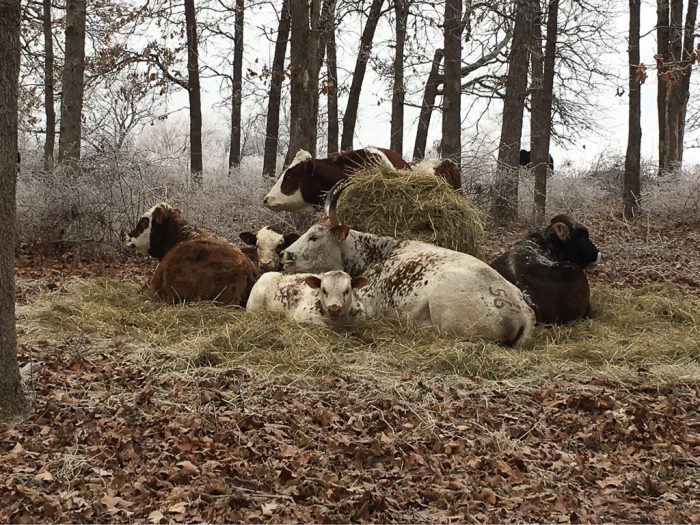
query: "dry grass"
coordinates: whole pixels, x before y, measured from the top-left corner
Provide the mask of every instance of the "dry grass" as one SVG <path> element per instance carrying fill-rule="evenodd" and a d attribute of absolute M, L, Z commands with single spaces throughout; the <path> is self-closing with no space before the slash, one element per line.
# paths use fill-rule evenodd
<path fill-rule="evenodd" d="M 375 165 L 353 173 L 352 182 L 342 194 L 338 202 L 338 214 L 342 220 L 358 230 L 386 236 L 401 237 L 423 241 L 478 256 L 478 244 L 483 228 L 478 211 L 467 198 L 456 192 L 445 180 L 425 171 L 396 170 L 383 165 Z"/>
<path fill-rule="evenodd" d="M 368 378 L 387 386 L 408 377 L 457 377 L 473 380 L 503 380 L 526 382 L 563 377 L 582 379 L 601 377 L 624 379 L 643 377 L 646 381 L 700 383 L 700 299 L 688 297 L 669 287 L 651 287 L 640 290 L 593 290 L 594 317 L 562 327 L 537 327 L 533 341 L 516 351 L 479 340 L 461 341 L 442 336 L 431 329 L 412 327 L 394 320 L 374 320 L 350 330 L 337 332 L 321 327 L 295 324 L 285 320 L 249 313 L 242 309 L 218 307 L 206 302 L 174 306 L 161 303 L 134 285 L 107 279 L 76 282 L 63 291 L 44 294 L 18 313 L 22 342 L 44 341 L 57 342 L 86 337 L 93 343 L 119 346 L 140 361 L 157 363 L 168 372 L 191 375 L 203 368 L 242 367 L 262 376 L 285 376 L 293 380 L 311 381 L 328 373 L 348 378 Z"/>

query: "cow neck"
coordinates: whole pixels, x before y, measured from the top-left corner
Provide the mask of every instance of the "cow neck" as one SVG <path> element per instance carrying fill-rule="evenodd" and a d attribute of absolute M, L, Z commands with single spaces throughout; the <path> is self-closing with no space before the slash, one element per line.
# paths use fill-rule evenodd
<path fill-rule="evenodd" d="M 315 159 L 310 161 L 312 163 L 314 175 L 320 183 L 320 188 L 322 192 L 327 192 L 338 182 L 346 178 L 343 167 L 331 163 L 326 160 L 321 160 Z M 322 204 L 320 200 L 317 204 Z"/>
<path fill-rule="evenodd" d="M 204 231 L 190 224 L 184 219 L 180 217 L 171 217 L 164 225 L 164 234 L 159 236 L 162 239 L 160 243 L 152 241 L 151 255 L 159 259 L 161 259 L 176 245 L 182 242 L 196 238 L 201 236 Z"/>
<path fill-rule="evenodd" d="M 546 231 L 534 232 L 527 237 L 526 241 L 530 243 L 542 254 L 546 257 L 552 260 L 557 260 L 563 258 L 563 251 L 558 248 L 559 244 L 556 239 L 551 238 L 551 234 Z"/>
<path fill-rule="evenodd" d="M 371 266 L 382 261 L 398 246 L 401 241 L 393 238 L 381 236 L 373 234 L 351 230 L 348 234 L 347 239 L 341 244 L 342 248 L 342 257 L 344 270 L 352 276 L 357 276 L 362 274 Z"/>

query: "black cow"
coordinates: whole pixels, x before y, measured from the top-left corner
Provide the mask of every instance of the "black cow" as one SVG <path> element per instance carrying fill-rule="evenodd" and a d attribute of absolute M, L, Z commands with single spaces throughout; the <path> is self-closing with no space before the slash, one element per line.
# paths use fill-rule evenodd
<path fill-rule="evenodd" d="M 530 167 L 531 159 L 531 152 L 528 150 L 520 149 L 519 162 L 520 166 Z M 554 169 L 554 165 L 552 155 L 548 154 L 548 169 L 552 172 Z"/>
<path fill-rule="evenodd" d="M 522 290 L 524 295 L 534 309 L 537 321 L 541 323 L 565 323 L 587 316 L 590 311 L 590 293 L 588 281 L 584 269 L 599 262 L 601 257 L 600 252 L 590 239 L 588 229 L 565 215 L 558 215 L 553 218 L 548 226 L 515 243 L 509 250 L 494 260 L 491 264 L 502 276 Z"/>

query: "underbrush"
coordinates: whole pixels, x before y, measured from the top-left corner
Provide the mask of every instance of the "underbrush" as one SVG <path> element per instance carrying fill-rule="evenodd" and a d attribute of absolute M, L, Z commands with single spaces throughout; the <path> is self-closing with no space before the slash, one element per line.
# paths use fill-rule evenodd
<path fill-rule="evenodd" d="M 414 327 L 395 320 L 372 320 L 344 331 L 294 323 L 237 308 L 224 308 L 205 302 L 183 305 L 165 305 L 135 286 L 106 278 L 72 283 L 63 291 L 46 293 L 18 311 L 21 342 L 47 341 L 67 349 L 83 340 L 120 348 L 134 359 L 163 366 L 166 373 L 192 375 L 205 368 L 244 368 L 261 376 L 283 376 L 291 380 L 310 381 L 328 374 L 390 386 L 410 377 L 458 377 L 470 380 L 527 382 L 559 378 L 582 380 L 599 377 L 623 380 L 642 377 L 647 382 L 700 384 L 700 298 L 687 296 L 669 286 L 657 286 L 634 290 L 593 289 L 593 317 L 561 327 L 537 326 L 532 342 L 515 350 L 479 340 L 463 341 L 441 335 L 432 329 Z"/>

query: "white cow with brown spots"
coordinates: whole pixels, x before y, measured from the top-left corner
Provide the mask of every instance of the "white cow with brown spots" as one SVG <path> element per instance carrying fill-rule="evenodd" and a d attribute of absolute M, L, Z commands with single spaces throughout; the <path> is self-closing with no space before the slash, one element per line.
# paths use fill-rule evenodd
<path fill-rule="evenodd" d="M 278 272 L 268 272 L 261 277 L 252 289 L 246 308 L 250 311 L 265 311 L 272 314 L 281 315 L 300 323 L 310 323 L 335 327 L 349 325 L 364 317 L 364 309 L 356 291 L 366 284 L 366 279 L 362 276 L 353 278 L 343 271 L 331 271 L 319 275 L 311 274 L 286 275 Z"/>

